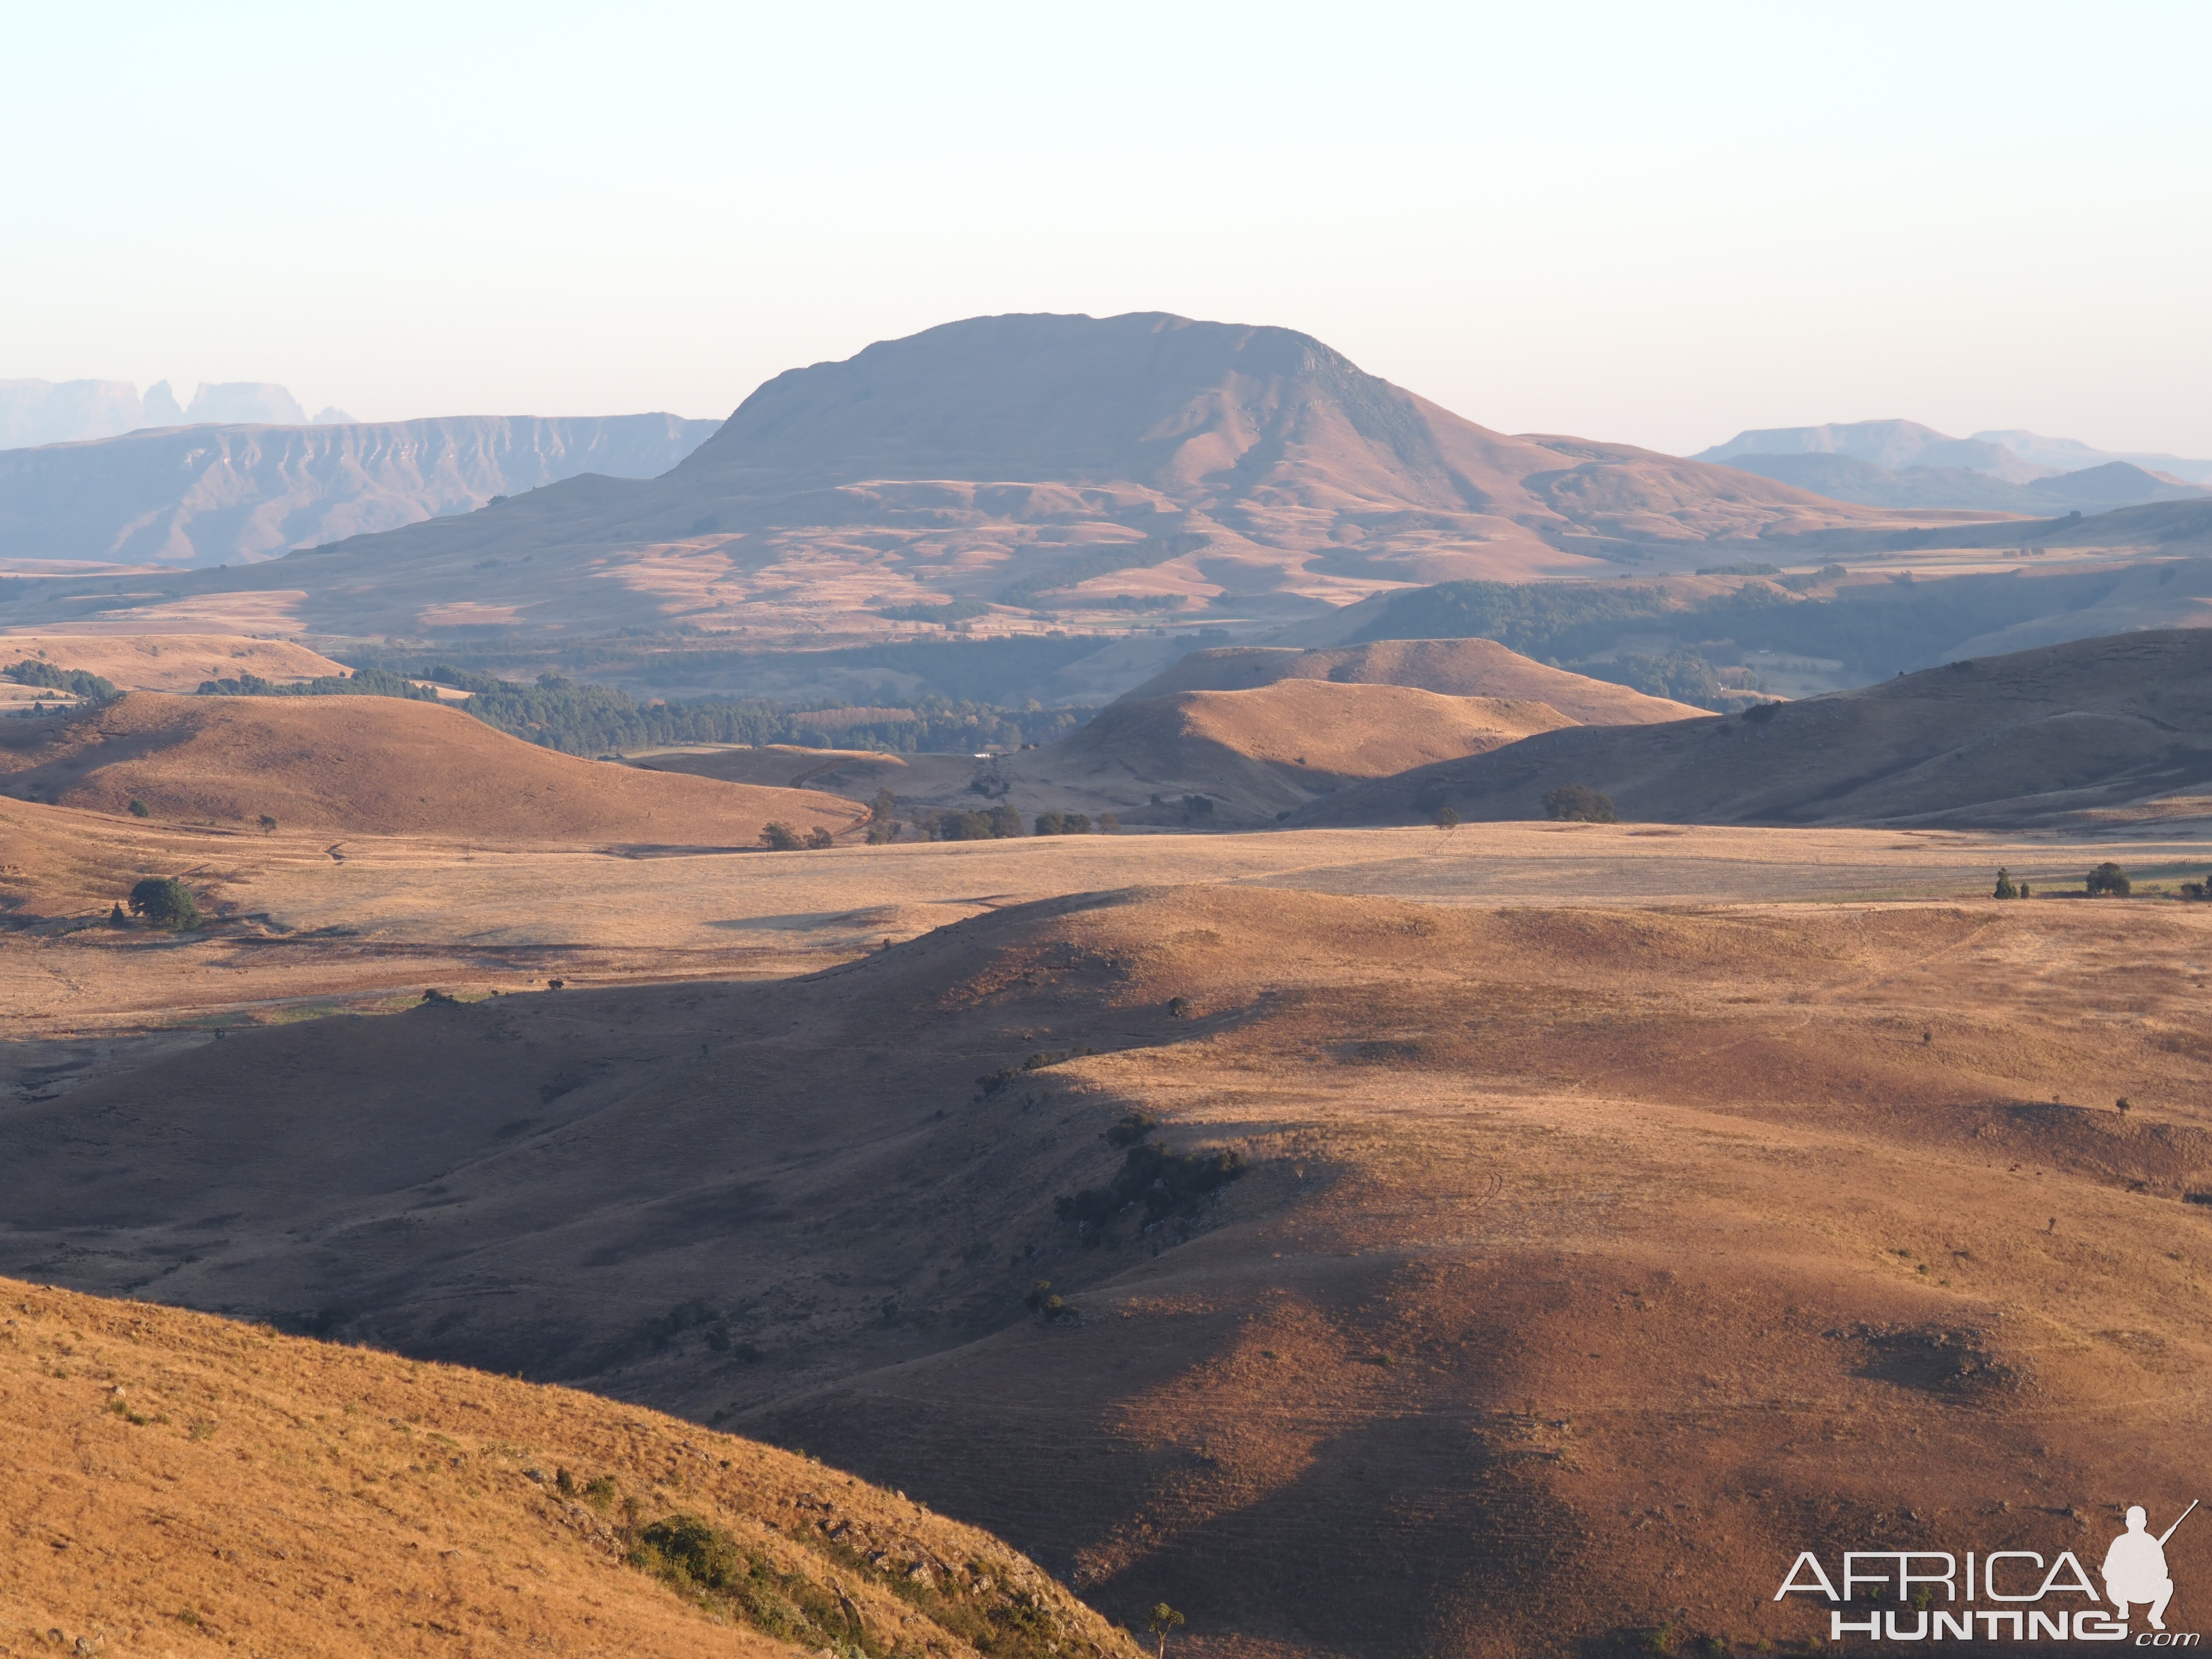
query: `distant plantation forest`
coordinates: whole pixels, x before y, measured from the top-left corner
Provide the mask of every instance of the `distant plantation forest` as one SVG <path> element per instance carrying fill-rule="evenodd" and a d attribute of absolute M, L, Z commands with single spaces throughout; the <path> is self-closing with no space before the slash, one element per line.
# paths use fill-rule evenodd
<path fill-rule="evenodd" d="M 562 752 L 583 756 L 688 744 L 769 744 L 908 752 L 1012 749 L 1053 741 L 1087 721 L 1090 708 L 1000 708 L 991 704 L 938 697 L 858 709 L 818 705 L 794 706 L 720 697 L 641 702 L 624 691 L 542 672 L 533 683 L 518 684 L 438 664 L 407 674 L 374 666 L 286 685 L 248 675 L 201 683 L 199 695 L 278 696 L 377 696 L 414 701 L 441 701 L 426 681 L 472 694 L 451 706 L 514 737 Z"/>

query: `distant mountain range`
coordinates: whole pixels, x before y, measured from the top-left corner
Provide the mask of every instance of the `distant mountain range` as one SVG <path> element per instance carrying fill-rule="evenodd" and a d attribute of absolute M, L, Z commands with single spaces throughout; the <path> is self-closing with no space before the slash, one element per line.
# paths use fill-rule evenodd
<path fill-rule="evenodd" d="M 353 419 L 343 410 L 327 407 L 312 419 L 286 387 L 270 382 L 200 383 L 189 405 L 179 405 L 167 381 L 155 382 L 142 397 L 130 382 L 89 380 L 57 383 L 37 380 L 0 380 L 0 449 L 94 440 L 149 428 L 199 424 L 254 423 L 290 425 L 346 423 Z"/>
<path fill-rule="evenodd" d="M 1887 508 L 1954 508 L 2044 515 L 2212 496 L 2212 462 L 2151 454 L 2120 454 L 2096 450 L 2075 440 L 2046 438 L 2025 431 L 1984 432 L 1967 439 L 1953 438 L 1916 422 L 1892 420 L 1746 431 L 1694 458 L 1791 484 L 1833 499 Z"/>
<path fill-rule="evenodd" d="M 1769 557 L 1790 539 L 1834 532 L 1875 538 L 1944 528 L 1960 516 L 1897 514 L 1823 499 L 1784 484 L 1625 445 L 1488 430 L 1369 374 L 1319 341 L 1286 329 L 1201 322 L 1155 313 L 1110 317 L 1018 315 L 970 319 L 775 377 L 684 461 L 649 483 L 579 477 L 490 506 L 258 566 L 156 584 L 161 598 L 114 592 L 142 624 L 189 613 L 203 627 L 250 609 L 261 627 L 416 637 L 442 629 L 601 635 L 623 627 L 745 631 L 753 641 L 884 636 L 1012 612 L 1075 618 L 1181 611 L 1288 621 L 1393 586 L 1461 578 L 1519 580 L 1722 556 Z M 64 596 L 40 587 L 21 623 L 60 621 Z M 265 546 L 327 536 L 271 514 Z M 139 434 L 95 447 L 109 453 L 175 434 Z M 0 503 L 14 492 L 0 467 Z"/>
<path fill-rule="evenodd" d="M 652 477 L 673 467 L 714 431 L 716 423 L 660 414 L 575 418 L 468 416 L 386 423 L 204 425 L 139 430 L 100 440 L 0 451 L 0 562 L 90 562 L 191 567 L 240 563 L 481 507 L 589 471 L 623 478 Z"/>

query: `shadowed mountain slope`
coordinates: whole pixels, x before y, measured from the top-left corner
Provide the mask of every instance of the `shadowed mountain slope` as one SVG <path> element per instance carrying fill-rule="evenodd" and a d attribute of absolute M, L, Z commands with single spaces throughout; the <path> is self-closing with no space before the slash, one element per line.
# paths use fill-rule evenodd
<path fill-rule="evenodd" d="M 522 742 L 450 708 L 384 697 L 185 697 L 141 692 L 67 715 L 0 724 L 0 790 L 64 806 L 121 814 L 135 799 L 161 820 L 254 827 L 264 813 L 288 830 L 440 836 L 465 840 L 752 845 L 769 818 L 844 831 L 863 817 L 850 802 L 817 792 L 752 787 L 581 760 Z"/>
<path fill-rule="evenodd" d="M 253 594 L 310 631 L 402 634 L 464 625 L 587 631 L 679 622 L 805 634 L 854 630 L 855 617 L 957 599 L 1091 615 L 1100 605 L 1235 602 L 1303 615 L 1395 585 L 1476 576 L 1516 579 L 1595 569 L 1625 548 L 1766 543 L 1806 532 L 1948 523 L 1825 501 L 1781 484 L 1626 446 L 1493 433 L 1361 370 L 1322 343 L 1286 329 L 1206 323 L 1150 312 L 1115 317 L 1019 315 L 969 319 L 778 376 L 757 390 L 684 464 L 651 483 L 577 478 L 494 507 L 257 567 L 172 582 L 162 605 Z M 912 617 L 873 615 L 878 629 L 915 626 Z"/>
<path fill-rule="evenodd" d="M 457 1650 L 482 1655 L 714 1655 L 752 1659 L 831 1650 L 1134 1659 L 1134 1644 L 995 1539 L 800 1456 L 586 1395 L 289 1336 L 201 1315 L 0 1280 L 0 1393 L 8 1400 L 9 1455 L 0 1461 L 0 1528 L 10 1570 L 0 1584 L 0 1641 L 12 1651 L 160 1653 L 212 1643 L 256 1654 L 379 1656 Z M 673 1516 L 690 1516 L 724 1534 L 736 1596 L 695 1579 L 680 1589 L 629 1559 Z"/>
<path fill-rule="evenodd" d="M 2169 1519 L 2191 1494 L 2170 1446 L 2212 1425 L 2198 1283 L 2212 1249 L 2191 1194 L 2212 1182 L 2195 983 L 2211 918 L 2173 904 L 2047 904 L 1644 911 L 1434 907 L 1249 888 L 1133 890 L 1001 909 L 803 980 L 539 994 L 242 1032 L 49 1099 L 0 1101 L 0 1260 L 14 1273 L 279 1318 L 410 1353 L 568 1380 L 808 1449 L 997 1530 L 1121 1620 L 1169 1600 L 1214 1652 L 1383 1656 L 1591 1655 L 1657 1632 L 1788 1644 L 1827 1632 L 1824 1608 L 1770 1598 L 1800 1548 L 2101 1549 L 2120 1496 Z M 545 1457 L 562 1443 L 495 1394 L 481 1431 L 439 1422 L 473 1472 L 492 1433 Z M 37 1358 L 150 1389 L 119 1334 L 55 1346 L 45 1328 Z M 376 1491 L 406 1514 L 450 1479 L 431 1464 Z M 2185 1530 L 2172 1547 L 2179 1582 L 2203 1583 L 2212 1543 Z M 127 1425 L 71 1394 L 95 1455 Z M 346 1443 L 327 1441 L 316 1475 L 349 1491 Z M 229 1421 L 179 1393 L 155 1409 Z M 2122 1095 L 2131 1115 L 2055 1103 Z"/>
<path fill-rule="evenodd" d="M 1333 649 L 1256 647 L 1214 647 L 1190 653 L 1123 696 L 1126 702 L 1182 691 L 1244 690 L 1290 679 L 1407 686 L 1456 697 L 1484 697 L 1541 701 L 1575 722 L 1591 725 L 1645 724 L 1703 716 L 1707 711 L 1538 663 L 1489 639 L 1391 640 Z"/>
<path fill-rule="evenodd" d="M 2212 632 L 2173 629 L 2130 634 L 1955 663 L 1861 689 L 1663 726 L 1576 729 L 1546 734 L 1505 752 L 1439 763 L 1345 792 L 1299 814 L 1302 822 L 1333 824 L 1419 823 L 1446 805 L 1469 819 L 1539 818 L 1547 791 L 1576 783 L 1607 793 L 1624 818 L 1695 823 L 1967 825 L 2021 828 L 2081 811 L 2130 805 L 2212 784 Z"/>

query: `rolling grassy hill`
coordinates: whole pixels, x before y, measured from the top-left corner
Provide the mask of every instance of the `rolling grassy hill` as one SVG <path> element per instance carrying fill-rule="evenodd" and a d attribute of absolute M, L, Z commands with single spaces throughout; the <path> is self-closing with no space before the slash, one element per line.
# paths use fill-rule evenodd
<path fill-rule="evenodd" d="M 994 1538 L 808 1459 L 606 1400 L 131 1301 L 104 1299 L 0 1280 L 0 1397 L 7 1401 L 8 1455 L 0 1461 L 0 1645 L 15 1652 L 190 1653 L 210 1644 L 251 1653 L 341 1656 L 435 1653 L 777 1656 L 808 1652 L 1134 1659 L 1134 1644 Z"/>
<path fill-rule="evenodd" d="M 814 792 L 766 788 L 643 771 L 562 756 L 510 737 L 448 707 L 383 697 L 187 697 L 140 692 L 70 714 L 0 724 L 0 791 L 52 805 L 119 815 L 136 799 L 157 819 L 255 829 L 264 814 L 286 829 L 326 832 L 440 835 L 465 840 L 750 845 L 770 818 L 840 832 L 863 816 L 846 800 Z"/>
<path fill-rule="evenodd" d="M 1338 824 L 1419 822 L 1447 805 L 1468 819 L 1542 817 L 1544 795 L 1564 784 L 1579 784 L 1610 795 L 1622 817 L 1660 822 L 2030 826 L 2200 790 L 2212 777 L 2212 632 L 2176 629 L 2135 633 L 1958 662 L 1860 689 L 1671 726 L 1579 729 L 1548 733 L 1505 752 L 1444 762 L 1346 791 L 1304 811 L 1300 821 Z"/>

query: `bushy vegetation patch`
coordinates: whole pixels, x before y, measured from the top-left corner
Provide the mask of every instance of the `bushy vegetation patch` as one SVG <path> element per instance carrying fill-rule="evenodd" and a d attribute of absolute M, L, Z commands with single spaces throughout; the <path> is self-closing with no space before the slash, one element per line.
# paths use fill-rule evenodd
<path fill-rule="evenodd" d="M 2116 862 L 2106 861 L 2095 866 L 2085 878 L 2085 890 L 2091 896 L 2126 896 L 2132 892 L 2132 881 L 2128 872 Z"/>
<path fill-rule="evenodd" d="M 346 676 L 330 676 L 282 685 L 249 673 L 201 683 L 199 695 L 286 696 L 378 696 L 420 702 L 441 701 L 427 681 L 472 693 L 466 701 L 450 705 L 500 731 L 564 753 L 591 755 L 673 744 L 716 743 L 869 749 L 897 752 L 1012 749 L 1052 741 L 1084 724 L 1092 711 L 1028 705 L 1019 710 L 933 696 L 878 708 L 879 718 L 831 726 L 799 718 L 843 705 L 788 704 L 721 697 L 640 702 L 625 691 L 543 672 L 533 683 L 517 683 L 438 664 L 405 672 L 366 665 Z"/>
<path fill-rule="evenodd" d="M 1547 793 L 1541 801 L 1547 817 L 1556 821 L 1576 821 L 1611 823 L 1618 821 L 1613 803 L 1608 796 L 1583 786 L 1572 784 L 1560 786 Z"/>
<path fill-rule="evenodd" d="M 845 1658 L 878 1659 L 890 1650 L 871 1634 L 849 1602 L 800 1574 L 781 1572 L 764 1554 L 742 1547 L 733 1535 L 694 1516 L 678 1513 L 635 1528 L 629 1558 L 632 1565 L 653 1575 L 680 1593 L 725 1611 L 774 1639 L 812 1650 L 828 1650 Z"/>
<path fill-rule="evenodd" d="M 118 687 L 103 677 L 85 671 L 61 669 L 44 662 L 27 659 L 0 670 L 0 678 L 27 686 L 49 689 L 94 702 L 105 702 L 120 695 Z"/>
<path fill-rule="evenodd" d="M 143 918 L 153 926 L 179 932 L 201 926 L 203 916 L 193 895 L 182 882 L 173 878 L 148 878 L 134 884 L 127 901 L 131 914 Z"/>
<path fill-rule="evenodd" d="M 1098 1228 L 1141 1204 L 1144 1226 L 1194 1211 L 1199 1202 L 1242 1176 L 1248 1168 L 1243 1156 L 1232 1150 L 1189 1153 L 1176 1152 L 1151 1137 L 1156 1124 L 1133 1113 L 1107 1133 L 1109 1141 L 1127 1147 L 1123 1165 L 1109 1185 L 1055 1198 L 1055 1209 L 1060 1221 Z"/>

